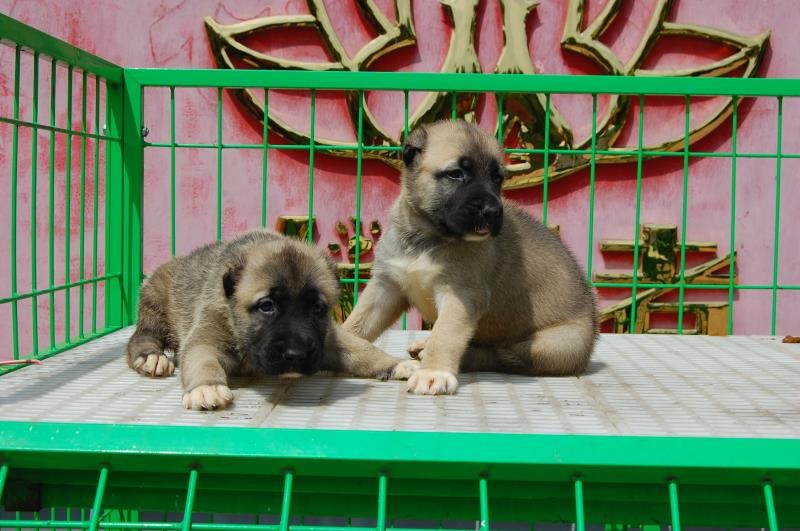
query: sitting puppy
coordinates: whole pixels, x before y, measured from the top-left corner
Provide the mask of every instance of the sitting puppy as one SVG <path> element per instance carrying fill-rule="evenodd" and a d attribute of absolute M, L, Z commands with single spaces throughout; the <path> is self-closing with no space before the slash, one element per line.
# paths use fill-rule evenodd
<path fill-rule="evenodd" d="M 558 237 L 513 204 L 500 198 L 504 173 L 503 151 L 494 138 L 476 126 L 462 121 L 446 121 L 419 128 L 410 135 L 403 150 L 404 164 L 401 194 L 391 210 L 391 226 L 379 243 L 370 281 L 343 327 L 372 342 L 411 305 L 417 308 L 425 319 L 435 323 L 428 341 L 411 346 L 409 352 L 422 360 L 422 368 L 409 378 L 408 390 L 418 394 L 453 393 L 457 387 L 456 373 L 460 371 L 494 371 L 532 375 L 575 375 L 586 369 L 597 334 L 596 305 L 582 270 Z"/>
<path fill-rule="evenodd" d="M 405 379 L 419 366 L 415 360 L 400 361 L 387 355 L 367 341 L 347 333 L 333 321 L 331 307 L 339 301 L 339 287 L 335 265 L 316 249 L 300 241 L 266 232 L 251 232 L 225 243 L 214 243 L 160 266 L 142 286 L 139 303 L 137 327 L 128 344 L 127 357 L 129 366 L 146 376 L 168 376 L 174 373 L 174 364 L 164 353 L 165 348 L 176 352 L 184 391 L 183 404 L 187 409 L 213 409 L 226 407 L 234 399 L 226 381 L 229 374 L 278 374 L 291 372 L 309 374 L 322 370 L 344 372 L 361 377 Z"/>

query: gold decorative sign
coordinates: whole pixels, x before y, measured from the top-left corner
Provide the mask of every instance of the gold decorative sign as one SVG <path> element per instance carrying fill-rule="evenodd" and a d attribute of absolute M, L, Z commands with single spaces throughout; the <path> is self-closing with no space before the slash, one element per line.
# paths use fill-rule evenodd
<path fill-rule="evenodd" d="M 235 69 L 237 63 L 263 69 L 338 70 L 365 71 L 379 58 L 399 48 L 416 45 L 416 38 L 410 0 L 394 0 L 396 24 L 391 23 L 372 0 L 356 0 L 355 4 L 377 35 L 351 57 L 335 33 L 324 0 L 307 0 L 309 14 L 271 16 L 229 25 L 220 24 L 207 16 L 204 21 L 218 67 Z M 561 42 L 563 48 L 585 55 L 609 75 L 654 76 L 722 76 L 738 70 L 743 78 L 754 76 L 763 58 L 770 32 L 748 37 L 713 28 L 666 21 L 673 0 L 657 0 L 643 39 L 629 60 L 624 63 L 601 39 L 621 10 L 622 0 L 609 0 L 593 21 L 583 28 L 585 0 L 568 0 L 566 19 Z M 545 119 L 549 115 L 549 144 L 551 148 L 585 150 L 591 148 L 591 138 L 575 141 L 571 129 L 551 101 L 548 114 L 544 94 L 504 94 L 502 131 L 508 145 L 528 149 L 545 148 Z M 645 70 L 642 64 L 662 36 L 683 36 L 713 41 L 734 51 L 725 58 L 701 67 L 669 71 Z M 479 0 L 439 0 L 453 28 L 448 51 L 441 70 L 445 72 L 482 72 L 475 46 L 475 33 Z M 536 74 L 528 49 L 526 22 L 538 4 L 538 0 L 500 0 L 503 21 L 503 47 L 494 72 Z M 317 29 L 331 58 L 329 62 L 309 62 L 290 60 L 259 52 L 243 44 L 241 39 L 269 31 L 298 27 Z M 540 155 L 516 154 L 509 157 L 507 190 L 541 185 L 546 167 L 549 181 L 566 176 L 590 165 L 590 155 L 553 154 L 548 162 Z M 596 144 L 599 150 L 624 151 L 615 144 L 631 113 L 631 96 L 611 96 L 606 110 L 598 116 Z M 429 93 L 409 117 L 409 128 L 450 115 L 451 93 Z M 390 132 L 381 127 L 364 101 L 363 139 L 366 145 L 392 147 L 400 146 L 402 131 Z M 732 99 L 723 97 L 724 102 L 714 115 L 689 131 L 689 144 L 707 136 L 732 113 Z M 309 143 L 309 137 L 270 111 L 268 118 L 270 130 L 295 143 Z M 264 119 L 263 104 L 251 89 L 233 91 L 243 104 L 260 120 Z M 457 116 L 473 120 L 478 101 L 477 94 L 458 93 Z M 642 146 L 645 151 L 681 151 L 686 138 L 682 135 L 659 144 Z M 395 167 L 401 166 L 396 151 L 378 149 L 364 152 L 363 157 L 379 159 Z M 596 163 L 620 163 L 635 160 L 630 155 L 597 154 Z M 352 124 L 357 123 L 358 93 L 345 93 Z M 334 139 L 315 138 L 316 145 L 339 146 L 346 144 Z M 355 157 L 355 151 L 330 151 L 337 156 Z"/>
<path fill-rule="evenodd" d="M 680 245 L 677 226 L 643 224 L 640 231 L 637 281 L 643 283 L 660 283 L 673 284 L 680 282 Z M 651 326 L 651 317 L 657 313 L 678 314 L 679 302 L 659 300 L 678 288 L 644 288 L 636 291 L 636 319 L 632 326 L 630 322 L 632 301 L 630 297 L 602 310 L 600 316 L 600 323 L 611 322 L 613 333 L 676 333 L 673 329 L 655 328 Z M 684 314 L 696 316 L 694 329 L 683 330 L 684 334 L 727 335 L 728 302 L 684 302 Z M 705 284 L 720 285 L 721 290 L 728 286 L 732 262 L 730 253 L 685 270 L 684 278 L 685 284 Z M 600 244 L 601 251 L 633 253 L 635 249 L 634 242 L 621 240 L 603 240 Z M 717 253 L 717 244 L 712 242 L 685 242 L 685 253 Z M 592 275 L 595 282 L 632 282 L 633 274 L 619 274 L 601 273 Z M 733 283 L 738 284 L 738 277 L 734 271 Z M 735 265 L 735 252 L 732 258 Z"/>

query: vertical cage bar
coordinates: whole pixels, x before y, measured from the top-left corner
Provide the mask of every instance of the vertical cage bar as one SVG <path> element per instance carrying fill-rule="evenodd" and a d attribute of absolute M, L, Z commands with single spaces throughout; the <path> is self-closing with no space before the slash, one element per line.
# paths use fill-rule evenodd
<path fill-rule="evenodd" d="M 479 494 L 480 516 L 480 524 L 478 528 L 481 531 L 485 531 L 490 529 L 490 523 L 488 499 L 488 482 L 486 476 L 481 476 L 479 480 Z"/>
<path fill-rule="evenodd" d="M 293 472 L 290 470 L 285 472 L 284 481 L 283 497 L 281 511 L 280 522 L 279 527 L 280 531 L 288 531 L 289 527 L 291 503 L 292 490 L 293 476 Z"/>
<path fill-rule="evenodd" d="M 108 473 L 108 467 L 103 466 L 100 471 L 96 492 L 93 504 L 89 526 L 89 531 L 97 531 L 99 522 L 101 509 L 107 481 Z M 82 520 L 84 519 L 82 514 Z"/>
<path fill-rule="evenodd" d="M 67 123 L 65 165 L 65 230 L 64 243 L 65 249 L 64 253 L 65 259 L 64 267 L 65 283 L 71 283 L 71 186 L 72 168 L 73 108 L 73 66 L 69 64 L 67 79 Z M 64 340 L 67 345 L 71 340 L 71 289 L 67 287 L 64 291 L 64 319 L 65 325 Z"/>
<path fill-rule="evenodd" d="M 55 283 L 55 263 L 54 259 L 55 249 L 54 243 L 55 239 L 54 221 L 55 207 L 55 133 L 54 128 L 56 124 L 56 91 L 57 63 L 56 59 L 51 59 L 50 92 L 50 107 L 49 158 L 48 215 L 48 273 L 49 305 L 49 349 L 54 349 L 56 343 L 55 330 L 55 293 L 54 289 Z"/>
<path fill-rule="evenodd" d="M 585 517 L 584 506 L 583 483 L 582 478 L 579 477 L 574 479 L 575 508 L 576 510 L 576 531 L 585 531 Z"/>
<path fill-rule="evenodd" d="M 408 89 L 403 91 L 404 99 L 404 120 L 403 139 L 404 143 L 408 137 L 409 131 L 409 93 Z M 405 310 L 402 315 L 401 322 L 401 327 L 403 331 L 407 330 L 407 313 Z"/>
<path fill-rule="evenodd" d="M 457 94 L 455 91 L 451 93 L 451 120 L 456 120 L 457 118 Z"/>
<path fill-rule="evenodd" d="M 677 482 L 673 479 L 669 481 L 669 495 L 672 527 L 672 531 L 681 531 L 681 527 L 679 509 L 678 491 Z"/>
<path fill-rule="evenodd" d="M 176 253 L 176 142 L 175 119 L 175 87 L 170 85 L 170 110 L 169 108 L 170 118 L 170 248 L 171 256 L 174 257 Z"/>
<path fill-rule="evenodd" d="M 738 107 L 738 96 L 732 96 L 732 116 L 731 149 L 732 158 L 731 161 L 731 199 L 730 222 L 730 237 L 729 250 L 730 258 L 728 288 L 728 306 L 727 335 L 733 335 L 733 329 L 734 295 L 735 258 L 736 254 L 735 237 L 736 215 L 737 161 Z"/>
<path fill-rule="evenodd" d="M 136 316 L 136 306 L 141 281 L 143 277 L 143 241 L 142 237 L 143 219 L 143 152 L 144 148 L 143 135 L 143 90 L 140 84 L 125 77 L 124 94 L 121 107 L 122 114 L 121 118 L 123 145 L 122 162 L 124 170 L 124 184 L 121 196 L 121 203 L 124 213 L 121 223 L 123 249 L 120 250 L 122 254 L 122 279 L 123 285 L 122 300 L 124 304 L 123 315 L 123 324 L 133 324 Z"/>
<path fill-rule="evenodd" d="M 592 93 L 592 114 L 591 137 L 590 181 L 589 200 L 589 218 L 587 252 L 587 282 L 592 286 L 593 254 L 594 226 L 596 183 L 596 161 L 597 139 L 597 93 Z"/>
<path fill-rule="evenodd" d="M 376 526 L 376 531 L 385 531 L 386 527 L 386 520 L 387 476 L 385 472 L 381 472 L 379 476 L 378 495 L 378 510 Z"/>
<path fill-rule="evenodd" d="M 686 236 L 687 226 L 688 204 L 689 153 L 690 135 L 690 98 L 687 94 L 685 98 L 684 140 L 683 169 L 681 219 L 679 285 L 678 317 L 677 330 L 678 335 L 682 335 L 683 331 L 685 288 L 686 248 Z"/>
<path fill-rule="evenodd" d="M 223 90 L 220 86 L 217 91 L 217 209 L 216 232 L 216 237 L 217 241 L 222 240 L 222 170 L 223 138 L 222 127 L 223 105 Z"/>
<path fill-rule="evenodd" d="M 93 221 L 92 244 L 92 278 L 96 279 L 98 274 L 98 242 L 99 222 L 98 218 L 99 210 L 99 157 L 101 141 L 98 135 L 95 140 L 94 145 L 93 192 Z M 95 75 L 95 134 L 100 135 L 100 78 Z M 97 330 L 97 280 L 93 280 L 92 283 L 92 318 L 91 331 L 93 335 Z"/>
<path fill-rule="evenodd" d="M 355 245 L 354 268 L 354 279 L 353 290 L 354 304 L 358 302 L 359 288 L 360 261 L 361 209 L 362 177 L 363 155 L 363 117 L 364 95 L 363 90 L 358 91 L 358 101 L 357 146 L 356 195 L 355 216 Z"/>
<path fill-rule="evenodd" d="M 313 231 L 314 189 L 315 145 L 316 97 L 316 90 L 311 88 L 310 95 L 311 99 L 310 104 L 309 148 L 308 207 L 308 224 L 307 239 L 309 244 L 313 243 Z"/>
<path fill-rule="evenodd" d="M 269 144 L 268 135 L 269 113 L 269 89 L 265 87 L 264 91 L 263 130 L 263 150 L 262 173 L 262 186 L 261 209 L 261 224 L 262 228 L 266 228 L 267 216 L 268 171 L 268 154 Z"/>
<path fill-rule="evenodd" d="M 545 93 L 545 102 L 544 147 L 543 178 L 542 201 L 542 223 L 547 226 L 548 214 L 548 202 L 549 180 L 549 167 L 550 145 L 550 93 Z"/>
<path fill-rule="evenodd" d="M 38 289 L 37 274 L 37 193 L 38 153 L 38 110 L 39 88 L 39 52 L 33 52 L 33 90 L 31 120 L 32 124 L 31 157 L 30 221 L 31 225 L 30 233 L 31 255 L 31 289 L 34 293 Z M 34 294 L 31 299 L 32 319 L 32 353 L 34 357 L 38 357 L 38 296 Z"/>
<path fill-rule="evenodd" d="M 632 305 L 630 315 L 629 333 L 634 333 L 636 325 L 638 280 L 640 227 L 642 182 L 643 158 L 643 148 L 644 116 L 645 99 L 643 94 L 639 94 L 639 128 L 637 138 L 637 169 L 636 192 L 634 246 L 632 283 L 631 297 Z"/>
<path fill-rule="evenodd" d="M 20 75 L 21 47 L 16 45 L 15 52 L 14 97 L 13 109 L 14 123 L 12 129 L 11 176 L 10 207 L 10 284 L 12 297 L 17 294 L 17 271 L 16 267 L 17 257 L 17 201 L 19 125 Z M 11 303 L 12 325 L 12 337 L 13 359 L 19 359 L 19 338 L 18 305 L 16 297 Z"/>
<path fill-rule="evenodd" d="M 771 318 L 771 333 L 773 336 L 776 332 L 777 314 L 777 295 L 779 260 L 780 226 L 781 190 L 782 148 L 783 110 L 783 98 L 778 96 L 777 133 L 776 162 L 775 199 L 775 214 L 774 231 L 773 254 L 772 283 Z"/>
<path fill-rule="evenodd" d="M 496 93 L 497 107 L 497 130 L 496 134 L 498 143 L 499 143 L 502 149 L 503 146 L 503 124 L 504 102 L 504 94 L 500 93 Z"/>
<path fill-rule="evenodd" d="M 191 524 L 194 500 L 196 491 L 198 477 L 198 473 L 197 469 L 190 470 L 185 506 L 181 526 L 182 531 L 189 531 L 191 528 Z"/>
<path fill-rule="evenodd" d="M 765 482 L 763 486 L 764 497 L 768 520 L 769 528 L 770 531 L 779 531 L 773 493 L 772 487 L 769 482 Z"/>
<path fill-rule="evenodd" d="M 84 338 L 84 318 L 85 286 L 83 283 L 85 279 L 85 212 L 86 190 L 86 176 L 87 114 L 87 71 L 82 71 L 82 94 L 81 141 L 81 164 L 80 187 L 80 208 L 79 225 L 80 229 L 79 238 L 79 278 L 80 282 L 79 289 L 79 337 Z"/>
<path fill-rule="evenodd" d="M 0 502 L 2 502 L 2 497 L 4 489 L 8 474 L 8 465 L 3 463 L 0 467 Z"/>

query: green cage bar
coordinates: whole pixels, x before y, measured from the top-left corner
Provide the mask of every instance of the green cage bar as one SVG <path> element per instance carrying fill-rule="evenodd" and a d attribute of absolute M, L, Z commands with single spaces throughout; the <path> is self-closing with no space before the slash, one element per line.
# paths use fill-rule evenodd
<path fill-rule="evenodd" d="M 765 482 L 763 488 L 765 503 L 770 531 L 779 531 L 772 488 L 771 484 L 769 482 Z"/>
<path fill-rule="evenodd" d="M 216 238 L 219 242 L 222 238 L 222 230 L 223 178 L 222 161 L 223 163 L 223 151 L 222 147 L 223 143 L 223 90 L 220 86 L 217 91 L 217 160 L 217 193 L 216 197 L 217 199 Z"/>
<path fill-rule="evenodd" d="M 671 479 L 668 484 L 669 500 L 671 516 L 671 529 L 675 531 L 681 531 L 681 526 L 679 505 L 678 496 L 678 489 L 677 482 L 673 479 Z"/>
<path fill-rule="evenodd" d="M 639 94 L 639 101 L 638 125 L 637 140 L 636 181 L 635 216 L 633 238 L 634 244 L 632 273 L 631 294 L 631 309 L 630 316 L 629 331 L 635 330 L 637 309 L 638 272 L 639 264 L 639 230 L 641 218 L 641 207 L 643 176 L 643 153 L 642 155 L 644 127 L 645 127 L 644 118 L 645 99 L 644 94 Z"/>
<path fill-rule="evenodd" d="M 38 288 L 37 273 L 37 200 L 38 162 L 38 129 L 39 85 L 39 52 L 33 52 L 33 67 L 31 121 L 31 166 L 30 173 L 31 177 L 30 196 L 30 220 L 31 226 L 30 230 L 31 290 L 35 292 Z M 34 358 L 38 356 L 39 352 L 38 300 L 35 294 L 31 301 L 32 354 Z"/>
<path fill-rule="evenodd" d="M 48 194 L 48 289 L 52 290 L 49 294 L 48 300 L 49 304 L 49 349 L 53 350 L 56 344 L 55 329 L 55 290 L 55 264 L 54 260 L 55 248 L 55 233 L 54 226 L 55 204 L 55 134 L 56 104 L 56 89 L 57 63 L 53 59 L 51 63 L 50 82 L 50 119 L 48 167 L 49 171 Z"/>
<path fill-rule="evenodd" d="M 737 143 L 738 121 L 738 97 L 732 96 L 732 103 L 731 134 L 731 171 L 730 232 L 729 251 L 731 258 L 731 262 L 729 267 L 728 288 L 728 313 L 727 332 L 729 335 L 733 334 L 734 304 L 734 284 L 735 274 L 734 259 L 736 251 L 736 202 L 737 180 L 737 151 L 738 147 Z"/>
<path fill-rule="evenodd" d="M 358 98 L 357 140 L 358 146 L 356 165 L 356 188 L 355 211 L 355 245 L 353 291 L 353 304 L 358 302 L 360 282 L 360 261 L 361 247 L 360 243 L 361 229 L 361 206 L 363 159 L 363 117 L 364 95 L 364 91 L 358 91 Z"/>
<path fill-rule="evenodd" d="M 779 260 L 781 196 L 781 177 L 782 161 L 783 105 L 783 98 L 778 96 L 777 101 L 778 108 L 777 113 L 776 163 L 775 186 L 775 206 L 773 252 L 773 257 L 771 299 L 771 319 L 770 332 L 773 336 L 776 332 L 777 316 L 777 299 Z"/>
<path fill-rule="evenodd" d="M 310 112 L 309 135 L 309 144 L 308 148 L 309 162 L 308 187 L 308 207 L 307 222 L 308 226 L 307 235 L 307 240 L 309 244 L 313 244 L 314 220 L 313 214 L 314 210 L 314 173 L 315 163 L 316 107 L 316 90 L 311 88 L 310 95 Z"/>
<path fill-rule="evenodd" d="M 78 335 L 81 339 L 85 338 L 84 320 L 85 314 L 84 308 L 85 298 L 85 230 L 86 204 L 86 165 L 87 143 L 86 135 L 87 131 L 87 89 L 88 73 L 84 71 L 81 77 L 81 136 L 80 159 L 81 168 L 80 177 L 80 207 L 79 224 L 79 290 Z"/>
<path fill-rule="evenodd" d="M 269 121 L 269 91 L 266 87 L 264 90 L 264 112 L 262 121 L 263 127 L 262 135 L 263 143 L 262 178 L 261 211 L 261 227 L 266 229 L 267 221 L 268 175 L 269 141 L 268 135 Z"/>
<path fill-rule="evenodd" d="M 582 477 L 576 477 L 573 482 L 574 486 L 575 512 L 576 531 L 585 531 L 585 513 L 584 504 L 583 481 Z"/>
<path fill-rule="evenodd" d="M 173 258 L 176 254 L 176 152 L 175 109 L 175 87 L 169 87 L 170 97 L 169 107 L 170 127 L 170 142 L 169 146 L 170 152 L 170 251 Z"/>
<path fill-rule="evenodd" d="M 680 251 L 679 278 L 679 284 L 677 330 L 678 335 L 682 335 L 684 326 L 685 279 L 686 259 L 686 239 L 688 208 L 689 164 L 689 158 L 688 154 L 690 141 L 690 97 L 687 95 L 684 100 L 684 148 L 681 205 Z"/>
<path fill-rule="evenodd" d="M 597 143 L 597 94 L 592 94 L 592 113 L 591 136 L 591 150 L 590 173 L 589 206 L 589 220 L 587 242 L 587 283 L 592 284 L 594 245 L 594 228 L 595 214 L 594 209 L 595 205 L 596 183 L 596 165 Z"/>
<path fill-rule="evenodd" d="M 65 250 L 64 277 L 67 284 L 71 281 L 71 196 L 72 185 L 71 181 L 72 173 L 72 143 L 73 97 L 73 66 L 69 64 L 67 76 L 67 122 L 65 164 L 65 227 L 64 246 Z M 68 287 L 64 292 L 64 343 L 68 345 L 72 340 L 71 325 L 71 291 Z"/>
<path fill-rule="evenodd" d="M 550 144 L 550 92 L 545 93 L 545 110 L 544 133 L 544 148 L 543 155 L 544 159 L 543 168 L 542 197 L 542 222 L 546 227 L 548 218 L 548 204 L 549 178 Z"/>
<path fill-rule="evenodd" d="M 280 531 L 288 531 L 290 518 L 291 504 L 293 478 L 294 476 L 292 470 L 287 470 L 284 475 L 283 497 L 280 515 Z"/>
<path fill-rule="evenodd" d="M 18 44 L 15 48 L 14 85 L 14 102 L 13 107 L 14 123 L 12 127 L 12 144 L 10 185 L 11 191 L 10 222 L 10 286 L 13 299 L 11 303 L 12 325 L 12 337 L 13 359 L 18 360 L 20 356 L 19 339 L 19 328 L 18 305 L 16 297 L 18 288 L 16 259 L 17 251 L 17 222 L 18 168 L 19 126 L 17 122 L 19 118 L 21 48 Z"/>
<path fill-rule="evenodd" d="M 92 230 L 92 287 L 91 335 L 97 334 L 98 294 L 98 263 L 99 209 L 99 186 L 100 176 L 99 169 L 101 140 L 96 138 L 93 143 L 94 149 L 93 172 L 93 201 L 92 205 L 93 209 L 92 214 L 93 223 Z M 100 132 L 100 94 L 101 86 L 99 77 L 95 77 L 95 102 L 94 106 L 95 116 L 94 129 L 96 134 Z"/>

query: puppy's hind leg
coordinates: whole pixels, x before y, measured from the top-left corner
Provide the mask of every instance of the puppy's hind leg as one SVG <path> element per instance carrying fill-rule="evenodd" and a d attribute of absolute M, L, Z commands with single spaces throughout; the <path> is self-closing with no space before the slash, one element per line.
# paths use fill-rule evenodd
<path fill-rule="evenodd" d="M 175 365 L 164 353 L 164 349 L 168 331 L 166 318 L 164 314 L 162 302 L 158 296 L 157 291 L 148 283 L 142 287 L 138 309 L 138 316 L 136 328 L 127 345 L 127 361 L 129 366 L 141 374 L 153 377 L 162 377 L 174 375 Z"/>
<path fill-rule="evenodd" d="M 513 345 L 510 349 L 498 352 L 497 362 L 499 371 L 546 376 L 560 376 L 579 375 L 585 371 L 589 363 L 597 334 L 591 319 L 578 319 L 544 328 L 536 332 L 533 338 Z"/>
<path fill-rule="evenodd" d="M 592 322 L 588 320 L 577 320 L 548 327 L 537 332 L 532 339 L 525 340 L 508 346 L 496 347 L 477 345 L 470 345 L 462 361 L 460 371 L 465 372 L 492 371 L 505 373 L 544 376 L 561 376 L 578 375 L 585 371 L 591 355 L 596 335 Z"/>

